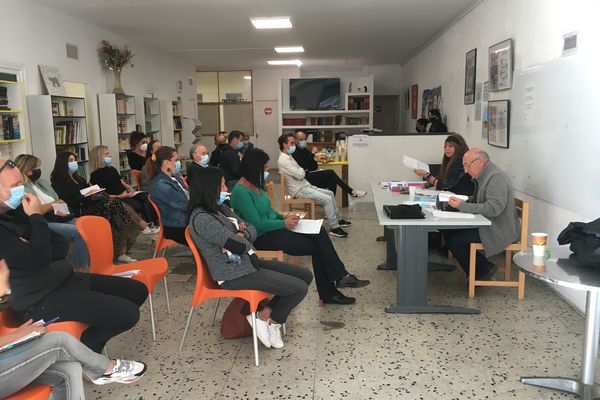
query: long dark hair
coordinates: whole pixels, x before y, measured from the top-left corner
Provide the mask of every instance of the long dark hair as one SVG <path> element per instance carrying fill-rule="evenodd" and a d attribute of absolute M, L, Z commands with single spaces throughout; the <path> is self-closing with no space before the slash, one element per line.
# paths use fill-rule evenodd
<path fill-rule="evenodd" d="M 59 182 L 69 179 L 69 174 L 68 161 L 70 156 L 74 156 L 76 160 L 78 158 L 74 153 L 67 151 L 58 153 L 55 160 L 54 167 L 51 173 L 51 183 Z M 72 173 L 73 177 L 79 181 L 84 179 L 78 175 L 77 171 Z"/>
<path fill-rule="evenodd" d="M 198 170 L 190 179 L 190 198 L 188 210 L 188 215 L 191 215 L 192 211 L 197 208 L 201 208 L 211 213 L 216 214 L 218 213 L 218 206 L 217 201 L 219 197 L 222 180 L 224 176 L 223 172 L 221 169 L 213 167 L 206 167 Z"/>
<path fill-rule="evenodd" d="M 151 167 L 147 172 L 147 180 L 152 181 L 155 176 L 160 173 L 163 162 L 170 159 L 176 151 L 174 148 L 167 146 L 163 146 L 156 151 L 151 159 L 152 160 Z"/>
<path fill-rule="evenodd" d="M 130 150 L 134 150 L 138 143 L 142 141 L 144 139 L 148 137 L 147 135 L 142 132 L 135 131 L 131 131 L 129 140 L 130 146 Z"/>
<path fill-rule="evenodd" d="M 258 148 L 254 148 L 247 151 L 241 162 L 240 172 L 242 177 L 259 189 L 265 190 L 264 181 L 264 165 L 269 161 L 269 157 L 266 152 Z"/>
<path fill-rule="evenodd" d="M 449 158 L 444 154 L 442 162 L 440 169 L 440 178 L 445 179 L 449 169 L 452 163 L 456 161 L 461 162 L 463 156 L 469 149 L 469 148 L 463 136 L 459 134 L 452 134 L 447 137 L 444 144 L 449 143 L 453 145 L 455 149 L 453 157 Z"/>

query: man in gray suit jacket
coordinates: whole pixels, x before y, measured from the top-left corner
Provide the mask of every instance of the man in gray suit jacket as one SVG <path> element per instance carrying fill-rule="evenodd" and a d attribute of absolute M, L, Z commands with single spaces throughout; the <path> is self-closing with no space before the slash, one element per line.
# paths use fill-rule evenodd
<path fill-rule="evenodd" d="M 460 265 L 467 275 L 469 274 L 469 252 L 471 243 L 482 243 L 484 248 L 485 256 L 478 251 L 476 262 L 476 279 L 483 280 L 490 278 L 496 272 L 497 267 L 485 258 L 502 252 L 505 247 L 518 239 L 520 231 L 520 224 L 515 206 L 510 180 L 506 173 L 489 160 L 489 156 L 485 151 L 479 148 L 473 148 L 463 155 L 463 164 L 465 172 L 471 175 L 475 182 L 475 191 L 472 197 L 466 203 L 455 197 L 450 198 L 449 205 L 463 212 L 483 215 L 491 221 L 491 226 L 483 226 L 476 229 L 448 230 L 443 231 L 449 250 L 453 253 Z"/>

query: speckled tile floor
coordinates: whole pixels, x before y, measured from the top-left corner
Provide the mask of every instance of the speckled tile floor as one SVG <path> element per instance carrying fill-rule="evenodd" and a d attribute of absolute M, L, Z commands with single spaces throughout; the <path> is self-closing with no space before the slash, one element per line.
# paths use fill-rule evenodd
<path fill-rule="evenodd" d="M 313 283 L 307 297 L 292 314 L 288 322 L 284 348 L 279 350 L 260 348 L 261 367 L 254 367 L 251 338 L 227 340 L 221 338 L 218 323 L 211 327 L 209 321 L 214 303 L 210 302 L 198 308 L 192 320 L 184 349 L 180 354 L 178 349 L 194 286 L 193 264 L 182 248 L 170 250 L 169 262 L 172 272 L 168 277 L 172 314 L 167 316 L 163 287 L 158 285 L 154 300 L 158 341 L 152 342 L 148 308 L 144 305 L 138 326 L 108 343 L 111 356 L 142 360 L 148 363 L 148 371 L 144 378 L 132 385 L 85 386 L 89 399 L 422 399 L 563 399 L 576 397 L 559 392 L 525 386 L 518 382 L 519 376 L 579 376 L 583 335 L 583 318 L 542 283 L 527 279 L 525 301 L 517 301 L 515 289 L 489 288 L 478 289 L 476 301 L 469 303 L 465 286 L 453 271 L 430 273 L 429 292 L 430 301 L 441 304 L 473 305 L 481 309 L 481 315 L 392 315 L 384 313 L 384 308 L 392 303 L 395 297 L 395 272 L 374 269 L 384 258 L 384 243 L 374 241 L 381 231 L 373 212 L 356 211 L 347 213 L 353 223 L 348 240 L 334 239 L 335 246 L 350 271 L 371 280 L 371 285 L 362 289 L 349 289 L 344 292 L 357 297 L 356 305 L 318 307 L 318 297 Z M 138 258 L 151 257 L 151 238 L 142 237 L 133 254 Z M 302 264 L 308 266 L 309 258 L 301 258 Z"/>

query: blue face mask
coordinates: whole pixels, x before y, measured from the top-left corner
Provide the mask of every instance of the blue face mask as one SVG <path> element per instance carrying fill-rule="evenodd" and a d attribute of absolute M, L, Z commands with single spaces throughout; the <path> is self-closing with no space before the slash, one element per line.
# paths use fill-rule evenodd
<path fill-rule="evenodd" d="M 175 164 L 175 168 L 173 169 L 173 173 L 176 174 L 178 174 L 180 172 L 181 168 L 181 161 L 179 160 L 177 160 Z"/>
<path fill-rule="evenodd" d="M 296 148 L 296 146 L 289 146 L 288 149 L 288 153 L 291 155 L 295 152 Z"/>
<path fill-rule="evenodd" d="M 68 168 L 71 173 L 73 173 L 77 171 L 78 169 L 78 165 L 77 161 L 70 161 L 72 162 L 68 162 Z"/>
<path fill-rule="evenodd" d="M 12 209 L 16 209 L 21 203 L 25 193 L 25 189 L 23 185 L 21 185 L 16 187 L 10 188 L 10 198 L 4 201 L 5 204 Z"/>
<path fill-rule="evenodd" d="M 108 156 L 106 157 L 104 157 L 104 162 L 105 166 L 109 166 L 110 165 L 112 161 L 112 157 Z"/>
<path fill-rule="evenodd" d="M 299 141 L 298 146 L 299 147 L 301 148 L 299 149 L 305 149 L 307 146 L 307 141 L 305 140 L 301 141 Z"/>
<path fill-rule="evenodd" d="M 269 172 L 267 171 L 263 171 L 263 179 L 266 181 L 269 175 Z"/>
<path fill-rule="evenodd" d="M 206 167 L 208 166 L 210 157 L 208 154 L 204 154 L 206 155 L 201 156 L 200 163 L 201 166 Z"/>
<path fill-rule="evenodd" d="M 241 150 L 243 148 L 244 144 L 244 142 L 243 141 L 239 141 L 236 146 L 237 151 L 238 150 Z"/>
<path fill-rule="evenodd" d="M 217 199 L 217 204 L 220 205 L 222 205 L 226 199 L 229 193 L 227 192 L 220 192 L 220 195 L 218 201 Z"/>

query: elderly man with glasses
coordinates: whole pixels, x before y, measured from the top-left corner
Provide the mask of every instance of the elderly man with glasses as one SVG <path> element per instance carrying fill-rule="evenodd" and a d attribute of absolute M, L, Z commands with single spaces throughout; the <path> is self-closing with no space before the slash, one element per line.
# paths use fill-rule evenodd
<path fill-rule="evenodd" d="M 473 148 L 463 155 L 464 172 L 470 174 L 475 183 L 475 191 L 466 203 L 455 197 L 450 198 L 449 205 L 462 212 L 480 214 L 487 218 L 491 221 L 491 225 L 472 229 L 450 230 L 442 231 L 449 249 L 454 255 L 467 276 L 469 272 L 469 251 L 471 243 L 482 243 L 485 254 L 477 253 L 476 266 L 476 280 L 482 280 L 489 279 L 497 271 L 497 267 L 486 258 L 502 252 L 507 245 L 517 240 L 520 232 L 520 225 L 515 205 L 509 176 L 491 161 L 488 154 L 480 148 Z"/>

